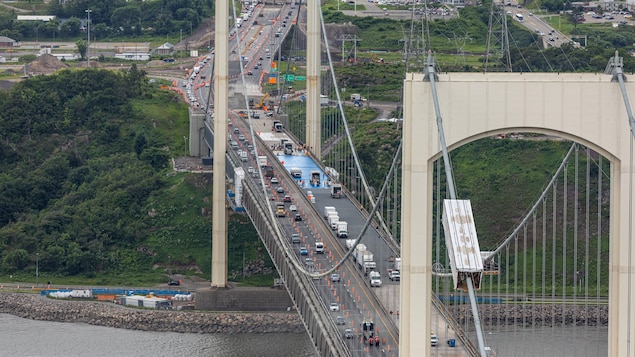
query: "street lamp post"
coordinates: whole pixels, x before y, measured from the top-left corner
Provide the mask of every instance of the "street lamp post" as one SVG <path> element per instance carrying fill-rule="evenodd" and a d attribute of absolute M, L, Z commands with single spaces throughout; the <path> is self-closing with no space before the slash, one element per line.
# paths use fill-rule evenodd
<path fill-rule="evenodd" d="M 87 67 L 90 67 L 90 13 L 93 11 L 89 9 L 85 10 L 85 11 L 87 14 L 87 39 L 88 37 L 86 53 L 87 55 Z"/>
<path fill-rule="evenodd" d="M 171 278 L 171 257 L 169 254 L 168 259 L 168 279 L 170 282 Z"/>
<path fill-rule="evenodd" d="M 36 287 L 38 287 L 39 279 L 39 253 L 40 252 L 36 253 Z"/>

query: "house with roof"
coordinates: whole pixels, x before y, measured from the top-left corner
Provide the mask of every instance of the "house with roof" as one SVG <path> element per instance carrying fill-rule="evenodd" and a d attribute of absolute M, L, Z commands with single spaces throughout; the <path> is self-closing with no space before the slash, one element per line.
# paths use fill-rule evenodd
<path fill-rule="evenodd" d="M 169 55 L 173 54 L 174 50 L 174 45 L 171 44 L 167 42 L 162 45 L 156 48 L 154 52 L 155 52 L 156 55 Z"/>
<path fill-rule="evenodd" d="M 0 48 L 9 48 L 18 47 L 18 43 L 17 41 L 5 36 L 0 36 Z"/>

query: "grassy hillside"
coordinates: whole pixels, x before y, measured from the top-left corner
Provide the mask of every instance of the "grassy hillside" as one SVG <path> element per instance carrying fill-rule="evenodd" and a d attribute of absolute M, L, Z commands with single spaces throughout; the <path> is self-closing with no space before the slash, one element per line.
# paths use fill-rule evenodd
<path fill-rule="evenodd" d="M 34 281 L 37 265 L 41 280 L 126 285 L 166 282 L 168 268 L 177 273 L 209 278 L 211 250 L 211 177 L 204 175 L 176 174 L 171 170 L 170 157 L 182 153 L 182 136 L 187 130 L 187 108 L 180 98 L 149 83 L 142 72 L 133 67 L 130 71 L 115 72 L 95 69 L 75 71 L 65 70 L 51 76 L 31 78 L 0 94 L 0 248 L 0 280 Z M 235 280 L 252 279 L 253 272 L 264 273 L 271 283 L 272 265 L 251 226 L 242 215 L 230 219 L 230 270 Z"/>

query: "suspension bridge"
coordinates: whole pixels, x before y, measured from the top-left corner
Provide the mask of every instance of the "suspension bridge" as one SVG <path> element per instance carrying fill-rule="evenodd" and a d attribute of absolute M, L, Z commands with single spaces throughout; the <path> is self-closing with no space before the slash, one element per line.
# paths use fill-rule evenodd
<path fill-rule="evenodd" d="M 617 53 L 605 74 L 505 73 L 436 73 L 431 56 L 423 73 L 408 73 L 403 86 L 404 119 L 395 145 L 390 147 L 391 166 L 383 169 L 385 179 L 381 188 L 370 187 L 351 137 L 354 129 L 348 121 L 329 55 L 327 64 L 320 63 L 320 42 L 328 43 L 317 3 L 309 2 L 306 9 L 289 3 L 276 10 L 276 22 L 286 16 L 306 14 L 306 90 L 301 101 L 278 102 L 273 119 L 289 128 L 275 135 L 258 129 L 249 107 L 243 50 L 237 28 L 237 51 L 229 46 L 228 4 L 217 3 L 213 92 L 215 116 L 191 122 L 190 148 L 204 142 L 215 156 L 214 172 L 226 172 L 234 184 L 241 179 L 241 205 L 246 210 L 270 254 L 320 356 L 369 355 L 438 356 L 534 355 L 541 352 L 550 355 L 631 356 L 635 325 L 632 304 L 633 252 L 633 121 L 629 100 L 635 93 L 635 87 L 625 80 Z M 550 140 L 555 136 L 571 145 L 561 163 L 554 164 L 553 175 L 524 214 L 514 213 L 508 236 L 483 238 L 475 233 L 458 236 L 470 244 L 449 245 L 440 220 L 449 213 L 443 202 L 472 199 L 460 190 L 449 153 L 472 142 L 505 136 L 508 141 Z M 225 215 L 213 214 L 212 289 L 227 288 L 227 233 Z M 382 288 L 374 287 L 355 252 L 360 243 L 373 252 L 376 272 L 401 271 L 400 282 L 384 280 Z M 330 203 L 350 222 L 348 234 L 355 242 L 335 237 L 321 214 Z M 317 181 L 311 176 L 295 179 L 287 162 L 301 155 L 316 165 Z M 213 212 L 224 212 L 227 198 L 226 175 L 214 175 Z M 280 216 L 273 210 L 279 193 L 288 194 L 298 213 Z M 247 161 L 242 154 L 227 147 L 238 133 L 255 148 Z M 242 84 L 230 84 L 228 54 L 238 51 Z M 230 85 L 237 89 L 238 106 L 248 113 L 245 121 L 230 110 Z M 306 259 L 288 237 L 297 233 L 308 250 Z M 469 211 L 462 216 L 461 229 L 474 227 L 474 219 Z M 344 199 L 332 196 L 334 183 L 344 183 Z M 311 248 L 316 242 L 326 243 L 327 254 L 319 255 Z M 337 137 L 336 144 L 322 155 L 322 143 Z M 250 54 L 255 60 L 267 50 L 257 44 Z M 263 46 L 280 43 L 270 34 L 264 33 Z M 280 152 L 275 143 L 291 143 L 291 152 Z M 598 341 L 594 346 L 566 342 L 577 339 Z M 475 211 L 485 210 L 486 200 L 471 205 Z M 236 172 L 255 167 L 254 174 L 243 177 Z M 436 334 L 441 340 L 435 347 L 427 337 Z M 333 272 L 343 277 L 345 284 L 335 284 Z M 534 341 L 520 352 L 517 346 L 524 341 Z M 264 155 L 268 166 L 256 162 Z M 321 95 L 330 99 L 326 107 Z"/>

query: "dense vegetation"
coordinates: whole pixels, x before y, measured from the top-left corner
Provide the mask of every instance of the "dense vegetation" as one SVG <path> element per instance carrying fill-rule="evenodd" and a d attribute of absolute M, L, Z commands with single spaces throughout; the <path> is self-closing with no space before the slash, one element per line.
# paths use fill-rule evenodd
<path fill-rule="evenodd" d="M 0 93 L 0 232 L 0 274 L 22 275 L 32 279 L 37 264 L 42 277 L 80 276 L 93 279 L 97 283 L 126 284 L 164 281 L 169 263 L 173 271 L 209 277 L 211 250 L 210 203 L 211 177 L 173 173 L 168 161 L 176 150 L 182 149 L 182 134 L 187 128 L 187 110 L 178 97 L 148 84 L 143 72 L 134 67 L 128 71 L 116 72 L 101 70 L 62 71 L 50 76 L 35 77 L 19 83 L 9 91 Z M 269 258 L 263 253 L 253 227 L 244 224 L 246 218 L 239 217 L 230 224 L 231 273 L 242 280 L 243 260 L 251 267 L 254 261 L 272 267 Z"/>
<path fill-rule="evenodd" d="M 87 18 L 86 10 L 91 9 L 91 36 L 99 40 L 118 37 L 161 36 L 183 32 L 188 34 L 200 24 L 203 18 L 213 15 L 213 2 L 202 0 L 153 0 L 143 1 L 111 0 L 107 1 L 95 0 L 68 0 L 62 3 L 58 1 L 51 1 L 42 15 L 56 15 L 56 19 L 48 22 L 30 21 L 17 21 L 16 12 L 0 11 L 0 35 L 7 36 L 19 41 L 27 39 L 71 39 L 80 36 L 83 20 Z"/>

